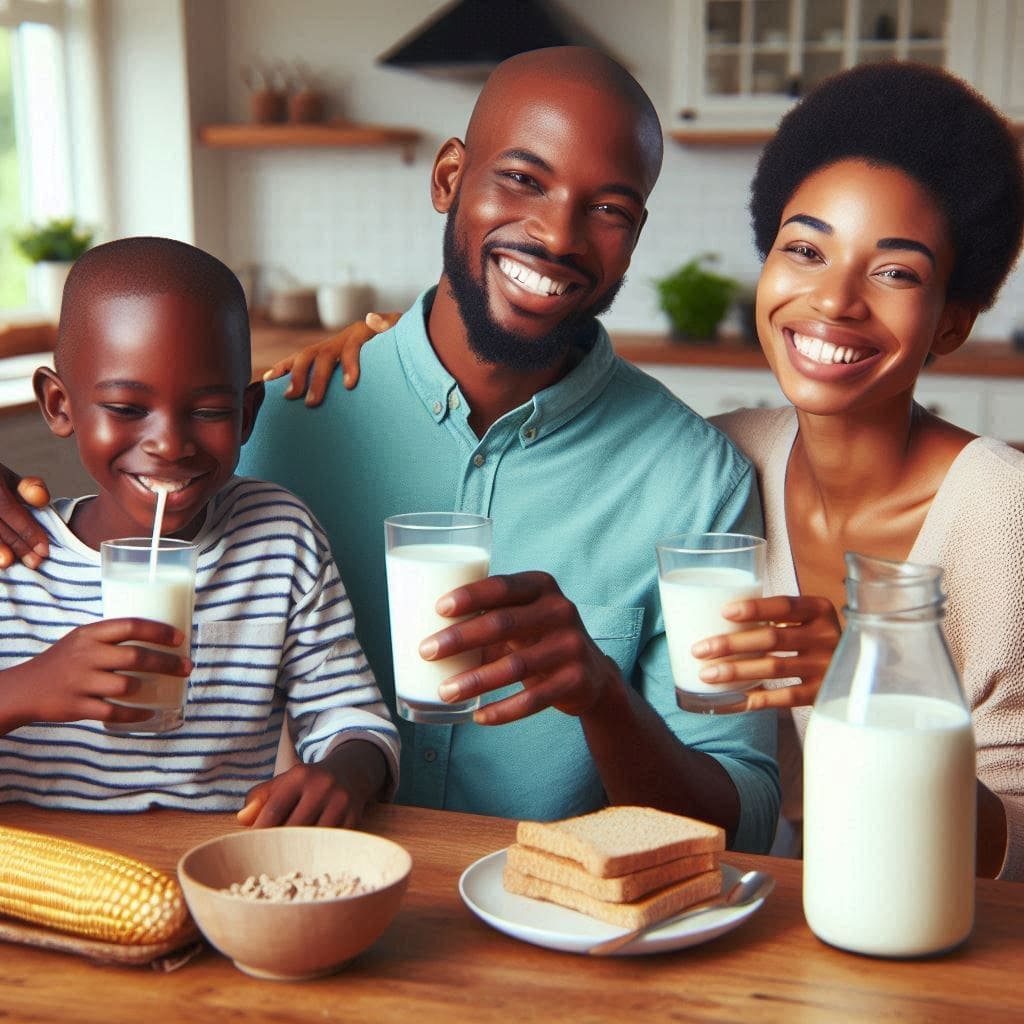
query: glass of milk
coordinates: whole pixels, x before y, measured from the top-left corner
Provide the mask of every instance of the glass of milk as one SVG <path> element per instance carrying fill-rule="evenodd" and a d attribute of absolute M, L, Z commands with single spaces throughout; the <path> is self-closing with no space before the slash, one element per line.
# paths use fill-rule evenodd
<path fill-rule="evenodd" d="M 701 713 L 723 713 L 743 707 L 745 691 L 759 685 L 755 682 L 708 683 L 699 679 L 699 670 L 714 662 L 691 655 L 691 647 L 700 640 L 750 627 L 750 623 L 736 623 L 722 617 L 720 609 L 729 602 L 762 597 L 766 558 L 766 541 L 762 538 L 750 535 L 725 533 L 692 533 L 666 537 L 656 545 L 659 571 L 659 588 L 678 706 L 689 711 Z"/>
<path fill-rule="evenodd" d="M 186 658 L 190 654 L 198 546 L 190 542 L 160 537 L 154 550 L 152 539 L 139 537 L 104 541 L 101 545 L 101 574 L 103 618 L 142 618 L 170 624 L 183 632 L 184 640 L 174 651 Z M 124 733 L 165 733 L 183 725 L 188 683 L 186 678 L 150 673 L 131 673 L 138 681 L 137 689 L 128 696 L 110 701 L 120 705 L 151 710 L 151 717 L 139 722 L 104 724 L 108 731 Z"/>
<path fill-rule="evenodd" d="M 427 637 L 466 618 L 440 616 L 434 608 L 438 599 L 451 590 L 485 578 L 489 571 L 491 543 L 491 519 L 467 513 L 430 513 L 401 514 L 385 519 L 388 596 L 397 710 L 402 717 L 418 723 L 447 724 L 470 720 L 480 698 L 453 704 L 442 701 L 438 694 L 439 685 L 449 677 L 480 665 L 479 649 L 433 661 L 421 658 L 418 645 Z"/>

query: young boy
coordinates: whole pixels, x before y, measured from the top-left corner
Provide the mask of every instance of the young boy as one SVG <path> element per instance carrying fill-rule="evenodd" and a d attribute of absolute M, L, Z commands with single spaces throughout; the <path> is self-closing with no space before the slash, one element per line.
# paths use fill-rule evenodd
<path fill-rule="evenodd" d="M 76 438 L 81 462 L 97 485 L 97 495 L 57 501 L 35 514 L 49 538 L 51 557 L 38 573 L 18 564 L 0 578 L 0 799 L 66 808 L 123 811 L 158 806 L 238 811 L 243 825 L 356 824 L 368 800 L 392 795 L 398 779 L 398 738 L 354 631 L 353 613 L 323 532 L 303 504 L 278 486 L 233 476 L 242 444 L 250 434 L 262 397 L 262 384 L 251 384 L 249 328 L 244 296 L 236 277 L 214 257 L 184 243 L 162 238 L 127 238 L 97 247 L 78 260 L 66 284 L 53 371 L 40 368 L 33 382 L 43 414 L 55 436 Z M 163 534 L 197 542 L 199 554 L 191 661 L 139 643 L 174 646 L 182 638 L 171 626 L 141 619 L 100 620 L 99 546 L 104 539 L 151 534 L 158 490 L 166 491 Z M 132 688 L 131 670 L 190 677 L 184 727 L 162 736 L 106 731 L 104 723 L 140 722 L 146 713 L 109 703 Z M 271 779 L 285 716 L 301 762 Z"/>

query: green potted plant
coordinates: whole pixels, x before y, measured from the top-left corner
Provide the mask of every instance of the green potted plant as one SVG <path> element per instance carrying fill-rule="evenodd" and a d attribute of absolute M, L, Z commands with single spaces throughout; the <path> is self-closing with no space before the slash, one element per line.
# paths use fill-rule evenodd
<path fill-rule="evenodd" d="M 95 231 L 81 225 L 72 217 L 52 218 L 41 224 L 35 224 L 14 233 L 14 242 L 17 249 L 31 264 L 30 289 L 34 303 L 51 319 L 56 320 L 59 316 L 61 298 L 66 277 L 74 261 L 92 245 Z"/>
<path fill-rule="evenodd" d="M 716 273 L 707 267 L 717 259 L 716 254 L 707 253 L 695 257 L 667 276 L 655 281 L 660 307 L 669 317 L 674 338 L 701 341 L 713 340 L 717 334 L 718 327 L 739 290 L 739 283 L 733 278 Z"/>

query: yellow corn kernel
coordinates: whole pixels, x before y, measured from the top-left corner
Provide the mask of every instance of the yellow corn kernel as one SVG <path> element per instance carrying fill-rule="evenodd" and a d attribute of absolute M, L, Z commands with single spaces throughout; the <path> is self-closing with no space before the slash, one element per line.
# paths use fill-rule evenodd
<path fill-rule="evenodd" d="M 91 939 L 130 945 L 154 944 L 169 940 L 185 923 L 189 914 L 177 879 L 130 857 L 74 841 L 0 825 L 0 913 Z"/>

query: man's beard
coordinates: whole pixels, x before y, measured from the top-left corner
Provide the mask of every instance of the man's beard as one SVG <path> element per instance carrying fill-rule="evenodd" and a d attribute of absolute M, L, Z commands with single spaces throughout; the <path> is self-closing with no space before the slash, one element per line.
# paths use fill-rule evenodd
<path fill-rule="evenodd" d="M 624 277 L 599 296 L 589 307 L 569 315 L 547 334 L 536 338 L 505 329 L 492 318 L 484 285 L 486 265 L 490 257 L 487 246 L 481 251 L 480 282 L 473 277 L 467 248 L 459 244 L 455 227 L 458 204 L 457 199 L 449 210 L 444 231 L 444 269 L 466 330 L 469 347 L 480 362 L 525 371 L 546 369 L 558 363 L 574 345 L 591 346 L 597 330 L 596 318 L 608 309 L 625 281 Z M 518 246 L 519 251 L 540 257 L 557 264 L 558 260 L 537 247 Z"/>

